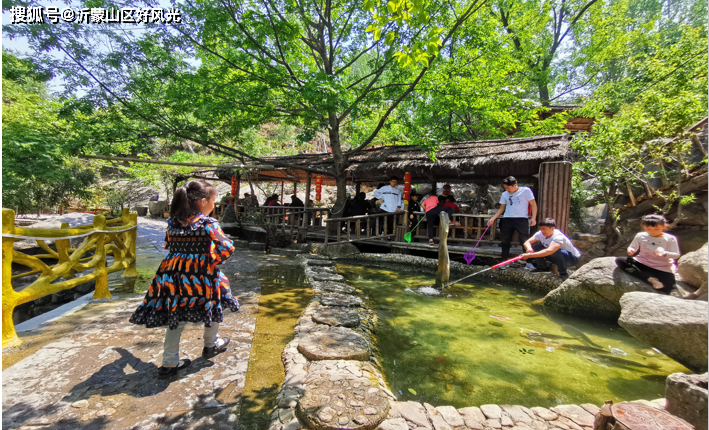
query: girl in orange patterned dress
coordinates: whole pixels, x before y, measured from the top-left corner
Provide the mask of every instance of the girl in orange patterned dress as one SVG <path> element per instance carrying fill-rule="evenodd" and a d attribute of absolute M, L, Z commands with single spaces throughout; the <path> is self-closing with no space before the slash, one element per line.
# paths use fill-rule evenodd
<path fill-rule="evenodd" d="M 225 237 L 217 221 L 207 215 L 212 212 L 217 193 L 216 188 L 205 181 L 189 181 L 186 185 L 177 189 L 172 201 L 165 246 L 169 252 L 158 269 L 143 302 L 131 316 L 130 322 L 148 327 L 167 326 L 162 363 L 158 373 L 158 378 L 167 378 L 190 365 L 192 360 L 179 358 L 179 343 L 182 332 L 187 323 L 204 323 L 204 346 L 201 356 L 210 358 L 227 350 L 230 338 L 220 338 L 218 333 L 219 323 L 223 321 L 223 306 L 237 312 L 239 308 L 238 301 L 232 296 L 228 280 L 216 267 L 230 257 L 234 250 L 233 242 Z"/>

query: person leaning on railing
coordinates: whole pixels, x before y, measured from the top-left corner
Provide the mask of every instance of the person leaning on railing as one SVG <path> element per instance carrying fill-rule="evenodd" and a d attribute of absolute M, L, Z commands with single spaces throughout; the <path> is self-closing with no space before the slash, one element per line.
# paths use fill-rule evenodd
<path fill-rule="evenodd" d="M 398 178 L 396 176 L 392 176 L 390 180 L 390 186 L 385 186 L 374 191 L 374 195 L 376 198 L 383 199 L 384 203 L 381 205 L 381 209 L 391 215 L 387 216 L 387 232 L 383 232 L 383 224 L 380 220 L 380 234 L 388 234 L 393 231 L 395 222 L 395 214 L 401 213 L 403 206 L 403 191 L 397 186 L 398 182 Z"/>
<path fill-rule="evenodd" d="M 428 233 L 428 245 L 434 245 L 434 226 L 441 223 L 439 217 L 441 212 L 446 212 L 450 218 L 453 214 L 453 208 L 445 206 L 439 197 L 432 195 L 423 201 L 422 205 L 426 213 L 426 218 Z M 460 226 L 458 222 L 451 221 L 448 225 L 455 226 Z"/>

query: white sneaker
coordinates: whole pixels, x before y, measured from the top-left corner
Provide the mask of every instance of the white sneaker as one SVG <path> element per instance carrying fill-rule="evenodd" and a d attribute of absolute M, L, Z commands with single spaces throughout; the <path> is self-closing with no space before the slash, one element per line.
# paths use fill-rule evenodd
<path fill-rule="evenodd" d="M 535 266 L 530 263 L 526 263 L 525 267 L 523 267 L 527 270 L 535 270 L 536 268 Z"/>

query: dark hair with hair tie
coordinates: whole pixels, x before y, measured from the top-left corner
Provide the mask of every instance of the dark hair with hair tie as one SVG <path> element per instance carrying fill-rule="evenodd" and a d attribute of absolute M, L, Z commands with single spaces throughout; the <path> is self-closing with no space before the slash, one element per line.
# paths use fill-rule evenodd
<path fill-rule="evenodd" d="M 216 188 L 211 184 L 203 180 L 197 181 L 188 181 L 184 186 L 177 188 L 170 206 L 170 214 L 173 224 L 186 224 L 190 215 L 199 211 L 197 204 L 200 199 L 205 199 L 209 200 L 212 196 L 216 196 L 217 192 Z"/>
<path fill-rule="evenodd" d="M 642 218 L 641 225 L 644 226 L 654 227 L 658 226 L 666 226 L 668 222 L 665 217 L 661 214 L 656 213 L 656 214 L 647 215 Z"/>

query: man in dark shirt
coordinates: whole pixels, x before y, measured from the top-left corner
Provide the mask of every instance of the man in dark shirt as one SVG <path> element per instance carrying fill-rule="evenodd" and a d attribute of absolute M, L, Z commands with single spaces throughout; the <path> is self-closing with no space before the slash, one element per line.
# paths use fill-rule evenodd
<path fill-rule="evenodd" d="M 352 202 L 351 205 L 351 216 L 359 216 L 367 214 L 372 211 L 372 206 L 370 202 L 365 199 L 366 195 L 364 192 L 360 192 Z"/>
<path fill-rule="evenodd" d="M 291 196 L 291 203 L 288 205 L 291 207 L 304 207 L 304 205 L 303 201 L 298 198 L 295 194 Z"/>

